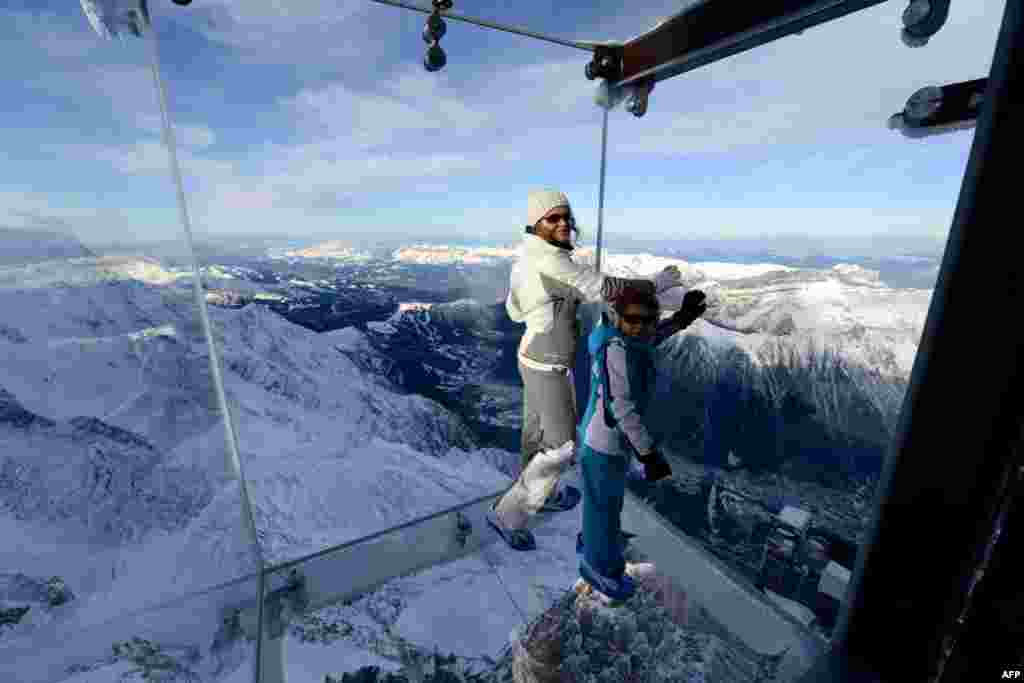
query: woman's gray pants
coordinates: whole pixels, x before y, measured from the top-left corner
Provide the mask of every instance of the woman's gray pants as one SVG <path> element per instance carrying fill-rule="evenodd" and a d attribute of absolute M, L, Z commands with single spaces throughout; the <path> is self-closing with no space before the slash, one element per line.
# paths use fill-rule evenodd
<path fill-rule="evenodd" d="M 575 442 L 577 422 L 573 377 L 571 371 L 544 371 L 526 367 L 520 361 L 518 368 L 524 385 L 523 400 L 523 420 L 521 436 L 521 468 L 519 478 L 497 504 L 496 508 L 499 519 L 506 528 L 517 529 L 524 528 L 529 517 L 537 512 L 548 496 L 554 493 L 558 480 L 574 459 L 574 450 L 562 451 L 558 450 L 568 442 Z M 537 461 L 536 456 L 542 453 L 546 455 Z"/>

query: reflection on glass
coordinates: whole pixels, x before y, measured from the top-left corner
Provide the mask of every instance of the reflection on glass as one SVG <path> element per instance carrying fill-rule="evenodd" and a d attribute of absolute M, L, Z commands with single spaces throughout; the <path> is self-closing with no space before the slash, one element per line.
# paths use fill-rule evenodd
<path fill-rule="evenodd" d="M 705 572 L 693 562 L 707 563 L 703 554 L 631 499 L 624 518 L 641 534 L 629 552 L 629 570 L 641 582 L 637 598 L 622 606 L 609 606 L 577 584 L 577 558 L 571 541 L 580 522 L 579 510 L 546 519 L 534 528 L 538 541 L 537 553 L 517 553 L 496 540 L 482 521 L 492 497 L 486 498 L 285 566 L 270 573 L 263 646 L 265 667 L 283 671 L 289 680 L 311 676 L 316 680 L 365 680 L 352 677 L 392 672 L 425 674 L 428 681 L 451 680 L 454 673 L 476 681 L 504 681 L 513 675 L 583 681 L 591 673 L 615 680 L 678 681 L 705 671 L 713 681 L 755 681 L 772 671 L 780 681 L 794 680 L 821 650 L 820 643 L 717 570 Z M 254 618 L 251 608 L 242 618 L 247 623 Z M 714 604 L 701 599 L 714 594 Z"/>
<path fill-rule="evenodd" d="M 95 34 L 77 4 L 45 11 L 32 4 L 2 10 L 6 69 L 31 67 L 32 79 L 5 78 L 21 108 L 4 111 L 1 138 L 9 160 L 0 175 L 0 500 L 0 679 L 26 681 L 58 680 L 65 675 L 110 681 L 109 673 L 87 673 L 110 657 L 112 645 L 160 634 L 155 642 L 165 649 L 205 647 L 208 643 L 174 635 L 192 629 L 190 618 L 217 602 L 213 597 L 179 613 L 180 626 L 149 610 L 258 570 L 244 527 L 238 482 L 228 465 L 223 416 L 218 404 L 169 168 L 146 36 L 109 43 Z M 124 663 L 144 656 L 130 647 L 113 658 Z"/>
<path fill-rule="evenodd" d="M 505 98 L 505 87 L 486 81 L 450 85 L 431 95 L 420 64 L 398 66 L 386 95 L 372 94 L 364 60 L 402 43 L 394 28 L 407 20 L 390 8 L 288 13 L 287 18 L 247 5 L 230 18 L 198 5 L 195 13 L 171 14 L 167 20 L 193 30 L 164 43 L 169 73 L 185 73 L 175 114 L 183 133 L 199 128 L 214 145 L 188 147 L 186 133 L 182 165 L 201 240 L 211 312 L 261 551 L 268 564 L 289 561 L 508 487 L 516 457 L 521 400 L 514 356 L 520 330 L 506 318 L 502 305 L 511 248 L 435 243 L 455 232 L 438 211 L 457 182 L 465 181 L 466 200 L 479 180 L 480 163 L 465 156 L 475 151 L 480 136 L 521 121 L 476 113 L 459 101 L 465 92 L 477 89 L 494 109 Z M 389 38 L 350 55 L 321 28 L 330 24 L 346 35 L 369 32 Z M 511 166 L 515 150 L 506 143 L 492 153 L 496 164 Z M 423 136 L 442 128 L 452 132 L 442 151 Z M 411 92 L 422 92 L 426 117 L 406 103 Z M 322 72 L 327 59 L 347 75 Z M 529 72 L 515 75 L 517 85 L 531 82 Z M 216 78 L 205 68 L 211 62 L 220 65 Z M 572 101 L 588 94 L 582 81 Z M 459 227 L 459 242 L 475 238 Z M 424 227 L 429 214 L 439 223 Z"/>

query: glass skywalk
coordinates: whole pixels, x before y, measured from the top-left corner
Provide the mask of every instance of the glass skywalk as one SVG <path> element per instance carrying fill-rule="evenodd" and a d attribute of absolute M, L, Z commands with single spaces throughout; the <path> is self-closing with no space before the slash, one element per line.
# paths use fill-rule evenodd
<path fill-rule="evenodd" d="M 434 83 L 437 74 L 403 74 L 400 94 L 332 88 L 329 66 L 286 74 L 252 56 L 252 35 L 207 37 L 254 21 L 267 45 L 289 41 L 288 31 L 250 8 L 222 15 L 197 3 L 198 14 L 164 25 L 165 7 L 153 7 L 158 35 L 141 23 L 141 37 L 101 43 L 73 5 L 38 14 L 30 5 L 11 10 L 5 36 L 40 70 L 39 80 L 12 86 L 26 112 L 5 114 L 2 139 L 19 176 L 0 179 L 30 192 L 6 191 L 0 254 L 0 554 L 0 679 L 29 683 L 98 683 L 117 680 L 319 683 L 371 666 L 409 673 L 432 652 L 454 656 L 464 669 L 509 681 L 519 635 L 559 606 L 578 576 L 575 542 L 581 511 L 541 516 L 536 522 L 537 551 L 520 554 L 506 547 L 484 522 L 484 511 L 512 480 L 518 456 L 490 446 L 478 449 L 454 410 L 374 372 L 377 356 L 355 328 L 315 333 L 265 305 L 267 292 L 236 251 L 206 242 L 216 223 L 280 211 L 301 238 L 305 217 L 322 228 L 357 200 L 362 181 L 402 197 L 425 214 L 452 191 L 465 200 L 486 185 L 519 186 L 501 174 L 523 160 L 513 128 L 566 124 L 565 146 L 597 141 L 578 132 L 594 118 L 588 92 L 555 88 L 530 92 L 542 69 Z M 670 424 L 675 480 L 660 487 L 634 486 L 623 515 L 636 562 L 651 562 L 672 588 L 688 660 L 679 680 L 732 681 L 795 681 L 824 653 L 855 562 L 863 523 L 873 507 L 877 473 L 857 480 L 782 469 L 775 475 L 738 474 L 735 463 L 789 450 L 883 453 L 907 376 L 855 375 L 840 361 L 815 376 L 842 378 L 772 414 L 733 382 L 760 379 L 760 366 L 745 360 Z M 736 273 L 710 260 L 705 266 L 719 281 L 717 318 L 665 351 L 660 368 L 676 373 L 662 407 L 673 410 L 696 395 L 676 371 L 712 357 L 716 367 L 763 350 L 750 340 L 792 337 L 782 318 L 749 303 L 759 296 L 775 301 L 798 289 L 799 325 L 850 323 L 858 340 L 876 333 L 894 339 L 887 369 L 913 359 L 930 295 L 916 284 L 890 288 L 860 271 L 823 266 L 806 282 L 798 267 Z M 370 32 L 403 56 L 420 20 L 379 8 Z M 332 266 L 323 264 L 320 281 L 278 259 L 276 281 L 328 297 Z M 552 106 L 542 118 L 525 120 L 497 104 L 511 87 Z M 454 351 L 432 368 L 435 385 L 455 386 L 459 371 L 480 369 Z M 615 128 L 610 153 L 614 172 L 617 139 L 624 151 L 650 149 L 650 138 Z M 482 134 L 501 140 L 488 174 L 470 157 Z M 401 146 L 434 139 L 451 154 L 403 158 Z M 916 147 L 924 165 L 960 156 L 959 147 Z M 203 216 L 195 250 L 179 222 L 190 209 Z M 516 7 L 510 22 L 543 26 L 545 10 Z M 606 234 L 604 270 L 631 267 Z M 491 36 L 463 44 L 467 54 L 521 40 Z M 885 5 L 849 19 L 874 28 L 889 15 Z M 232 88 L 272 73 L 282 91 Z M 350 120 L 331 121 L 335 97 L 355 100 Z M 398 111 L 393 142 L 370 124 Z M 166 134 L 174 128 L 181 169 L 168 161 Z M 549 174 L 570 173 L 568 163 L 549 150 Z M 202 82 L 208 64 L 225 65 L 231 76 Z M 814 431 L 814 405 L 831 412 L 828 428 Z M 333 136 L 322 150 L 303 138 L 324 128 Z M 423 176 L 387 184 L 404 163 Z M 682 136 L 699 123 L 682 120 L 664 128 Z M 351 172 L 353 149 L 370 156 L 360 172 Z M 307 176 L 328 171 L 332 181 L 306 187 Z M 94 4 L 120 12 L 133 2 L 105 0 Z M 416 118 L 416 102 L 429 100 L 432 117 Z M 864 325 L 850 308 L 874 314 L 876 326 Z M 578 155 L 597 166 L 596 143 Z M 81 121 L 107 121 L 86 136 Z M 39 38 L 42 27 L 61 39 L 60 45 Z M 399 211 L 372 205 L 363 217 Z M 401 278 L 387 264 L 379 282 Z M 394 319 L 368 328 L 386 335 Z M 867 386 L 873 405 L 855 401 Z M 766 161 L 763 179 L 781 168 Z"/>

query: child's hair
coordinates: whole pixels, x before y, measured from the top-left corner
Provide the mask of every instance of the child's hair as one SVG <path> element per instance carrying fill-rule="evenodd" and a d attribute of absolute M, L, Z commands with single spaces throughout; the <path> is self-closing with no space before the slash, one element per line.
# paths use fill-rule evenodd
<path fill-rule="evenodd" d="M 635 287 L 627 286 L 619 296 L 614 299 L 613 306 L 614 310 L 621 315 L 629 305 L 642 305 L 657 313 L 660 307 L 657 297 L 648 290 Z"/>

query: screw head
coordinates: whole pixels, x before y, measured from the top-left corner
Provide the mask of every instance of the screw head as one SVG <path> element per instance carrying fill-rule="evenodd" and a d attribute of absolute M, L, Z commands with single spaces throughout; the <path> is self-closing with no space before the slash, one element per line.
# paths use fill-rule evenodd
<path fill-rule="evenodd" d="M 446 64 L 446 55 L 442 48 L 437 44 L 433 44 L 427 51 L 424 60 L 425 69 L 429 72 L 435 72 L 441 70 Z"/>

